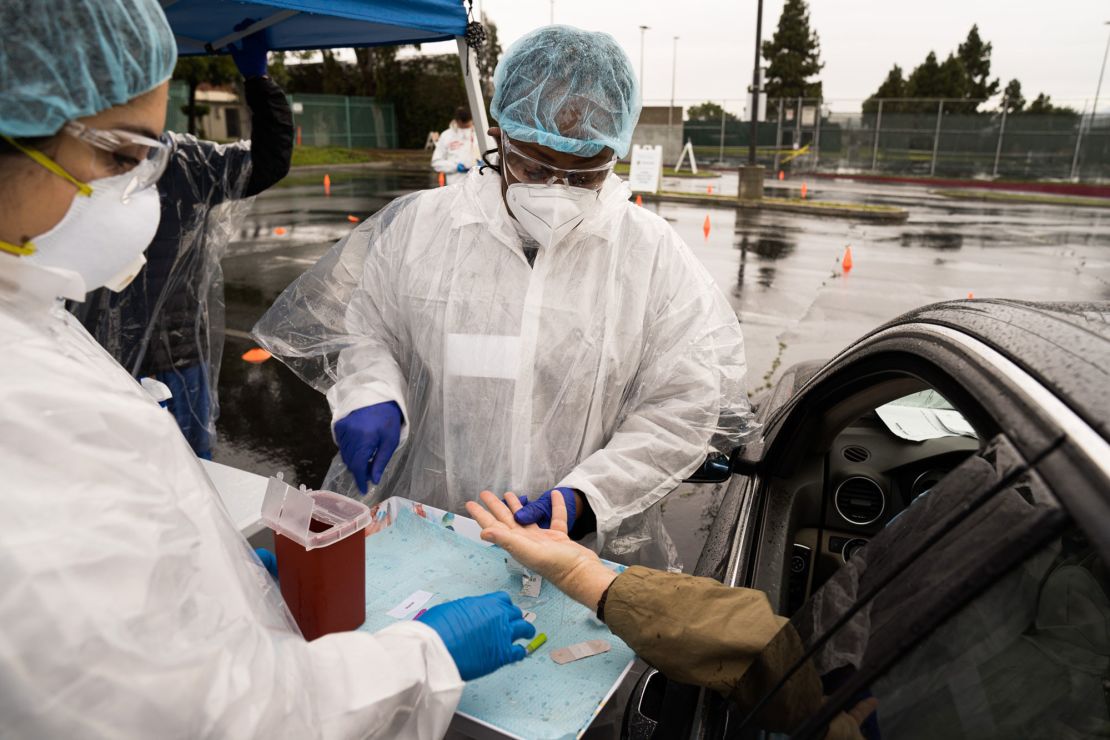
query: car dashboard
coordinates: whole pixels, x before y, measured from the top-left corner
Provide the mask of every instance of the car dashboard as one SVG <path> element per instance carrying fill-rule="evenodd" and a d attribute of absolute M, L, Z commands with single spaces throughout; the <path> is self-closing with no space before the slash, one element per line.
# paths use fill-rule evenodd
<path fill-rule="evenodd" d="M 808 472 L 792 486 L 796 492 L 792 542 L 786 563 L 785 614 L 793 614 L 809 596 L 876 534 L 907 507 L 979 448 L 979 440 L 969 436 L 944 436 L 917 442 L 898 437 L 872 410 L 837 435 L 820 465 L 807 466 Z"/>

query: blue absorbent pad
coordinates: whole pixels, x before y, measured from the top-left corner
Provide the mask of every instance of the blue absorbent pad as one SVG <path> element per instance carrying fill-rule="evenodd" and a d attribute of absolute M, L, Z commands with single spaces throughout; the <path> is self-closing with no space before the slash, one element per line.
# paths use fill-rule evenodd
<path fill-rule="evenodd" d="M 360 629 L 373 632 L 399 621 L 387 614 L 417 590 L 435 593 L 424 608 L 462 597 L 502 590 L 508 592 L 516 606 L 536 614 L 535 629 L 547 635 L 547 643 L 526 659 L 467 684 L 457 711 L 510 735 L 535 740 L 580 737 L 635 658 L 632 650 L 593 616 L 592 612 L 545 582 L 538 597 L 521 596 L 521 576 L 512 574 L 506 566 L 507 553 L 499 548 L 484 546 L 402 508 L 391 524 L 366 539 L 366 622 Z M 592 639 L 604 639 L 611 645 L 611 651 L 560 666 L 549 658 L 551 650 Z"/>

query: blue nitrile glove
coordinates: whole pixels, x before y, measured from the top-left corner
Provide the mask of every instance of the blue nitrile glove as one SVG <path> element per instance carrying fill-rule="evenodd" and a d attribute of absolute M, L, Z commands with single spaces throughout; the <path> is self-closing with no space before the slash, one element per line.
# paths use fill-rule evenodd
<path fill-rule="evenodd" d="M 278 575 L 276 555 L 271 551 L 265 548 L 255 548 L 255 553 L 271 576 L 276 580 Z"/>
<path fill-rule="evenodd" d="M 230 52 L 233 60 L 243 77 L 247 79 L 267 75 L 267 59 L 268 45 L 264 31 L 259 31 L 240 39 L 237 43 L 230 46 Z M 248 18 L 233 27 L 235 31 L 243 30 L 256 21 Z"/>
<path fill-rule="evenodd" d="M 511 602 L 509 595 L 502 591 L 475 597 L 467 597 L 432 607 L 416 619 L 437 631 L 454 660 L 462 680 L 469 681 L 482 677 L 505 665 L 521 660 L 526 656 L 525 646 L 513 644 L 517 639 L 530 639 L 535 636 L 535 627 L 523 619 L 522 611 Z"/>
<path fill-rule="evenodd" d="M 335 434 L 343 461 L 352 474 L 361 493 L 365 494 L 368 489 L 367 477 L 376 485 L 380 482 L 387 464 L 398 447 L 403 416 L 397 402 L 390 401 L 358 409 L 345 416 L 335 424 Z"/>
<path fill-rule="evenodd" d="M 535 502 L 529 502 L 528 497 L 521 497 L 522 508 L 515 513 L 514 517 L 517 523 L 523 525 L 536 524 L 543 529 L 550 529 L 552 513 L 551 494 L 556 493 L 563 495 L 566 504 L 567 516 L 567 530 L 572 530 L 576 516 L 576 503 L 574 490 L 567 487 L 560 487 L 544 492 Z"/>
<path fill-rule="evenodd" d="M 462 173 L 468 172 L 468 168 L 462 163 L 458 163 L 457 166 L 457 172 Z"/>

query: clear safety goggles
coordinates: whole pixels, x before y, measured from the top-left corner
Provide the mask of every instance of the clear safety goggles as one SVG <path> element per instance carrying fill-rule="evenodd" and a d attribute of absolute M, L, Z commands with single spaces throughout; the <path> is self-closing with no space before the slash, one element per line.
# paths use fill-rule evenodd
<path fill-rule="evenodd" d="M 116 129 L 96 129 L 72 120 L 62 127 L 63 133 L 90 145 L 93 149 L 93 159 L 86 168 L 91 174 L 89 181 L 122 175 L 130 173 L 133 177 L 123 191 L 123 201 L 127 201 L 131 195 L 155 185 L 164 172 L 170 156 L 170 149 L 165 143 L 133 132 Z M 90 196 L 93 189 L 90 184 L 77 178 L 43 152 L 22 145 L 10 137 L 4 136 L 5 141 L 54 174 L 68 181 L 76 187 L 81 195 Z"/>
<path fill-rule="evenodd" d="M 615 155 L 608 163 L 590 168 L 564 169 L 557 168 L 533 158 L 519 149 L 503 133 L 501 150 L 503 163 L 516 180 L 523 184 L 534 184 L 549 185 L 559 183 L 574 187 L 596 190 L 600 190 L 618 159 Z"/>
<path fill-rule="evenodd" d="M 96 129 L 72 120 L 63 127 L 63 133 L 88 144 L 104 155 L 99 158 L 93 169 L 97 174 L 96 179 L 133 172 L 133 179 L 123 193 L 125 200 L 132 194 L 155 185 L 165 171 L 170 155 L 170 148 L 163 142 L 137 133 L 118 129 Z"/>

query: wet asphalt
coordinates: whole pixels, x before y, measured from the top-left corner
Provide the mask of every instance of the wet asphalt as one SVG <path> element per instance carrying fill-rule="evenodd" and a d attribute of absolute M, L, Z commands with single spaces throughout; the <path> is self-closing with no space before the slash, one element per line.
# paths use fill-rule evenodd
<path fill-rule="evenodd" d="M 915 307 L 938 301 L 994 297 L 1048 301 L 1110 300 L 1110 209 L 950 200 L 922 188 L 821 180 L 806 183 L 809 199 L 896 205 L 911 213 L 905 224 L 877 224 L 858 220 L 662 203 L 644 204 L 671 223 L 711 273 L 737 313 L 745 332 L 750 391 L 758 393 L 795 362 L 828 358 L 875 327 Z M 298 483 L 318 486 L 334 452 L 326 400 L 274 360 L 255 366 L 239 359 L 253 345 L 248 331 L 283 289 L 353 227 L 397 196 L 435 184 L 431 175 L 365 171 L 331 173 L 331 196 L 323 195 L 322 172 L 296 173 L 257 198 L 224 260 L 227 333 L 219 386 L 221 406 L 215 460 L 267 475 L 282 471 Z M 718 504 L 718 487 L 683 485 L 665 501 L 665 517 L 686 569 L 692 568 Z M 665 179 L 663 189 L 735 194 L 735 175 L 707 180 Z M 802 179 L 770 184 L 775 193 L 795 193 Z M 850 245 L 853 267 L 845 274 L 839 261 Z"/>

